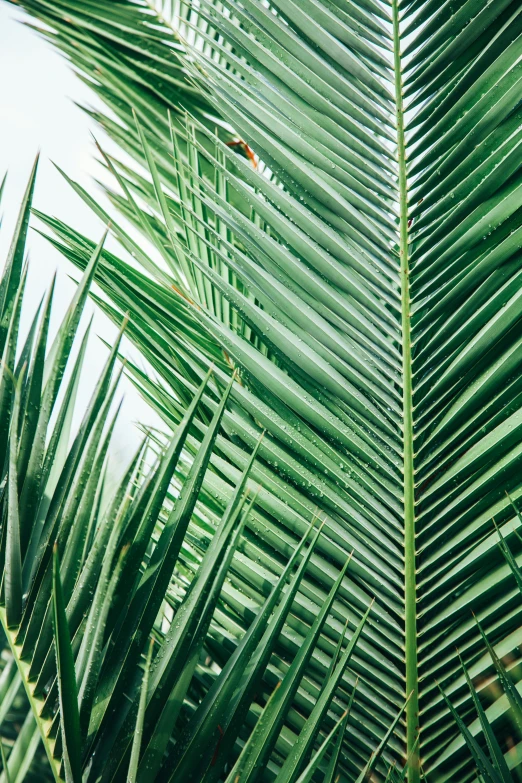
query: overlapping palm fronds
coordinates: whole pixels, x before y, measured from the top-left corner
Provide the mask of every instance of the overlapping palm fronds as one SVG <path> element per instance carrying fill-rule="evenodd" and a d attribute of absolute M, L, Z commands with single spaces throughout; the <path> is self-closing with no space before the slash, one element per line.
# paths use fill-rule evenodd
<path fill-rule="evenodd" d="M 143 268 L 142 272 L 103 250 L 95 274 L 104 294 L 98 304 L 117 321 L 129 311 L 128 333 L 157 373 L 152 379 L 130 364 L 128 373 L 170 426 L 178 423 L 213 362 L 215 382 L 224 385 L 239 371 L 210 462 L 209 481 L 219 489 L 223 480 L 236 484 L 262 431 L 266 429 L 251 476 L 263 485 L 246 523 L 242 590 L 257 604 L 266 589 L 254 563 L 273 573 L 283 569 L 316 509 L 325 523 L 288 624 L 302 640 L 302 625 L 326 597 L 353 549 L 351 564 L 342 586 L 343 613 L 333 607 L 334 626 L 323 630 L 263 774 L 283 774 L 292 743 L 318 698 L 318 661 L 328 670 L 345 617 L 353 634 L 373 597 L 375 603 L 338 692 L 338 710 L 323 730 L 329 735 L 346 708 L 358 675 L 359 682 L 339 756 L 347 780 L 358 780 L 410 694 L 406 709 L 372 774 L 464 782 L 476 778 L 476 768 L 444 694 L 466 725 L 475 718 L 476 702 L 454 648 L 477 681 L 491 670 L 480 628 L 494 647 L 519 656 L 520 602 L 512 571 L 498 549 L 493 517 L 502 535 L 519 521 L 505 492 L 517 503 L 522 489 L 520 466 L 520 58 L 521 12 L 518 2 L 461 3 L 298 0 L 200 0 L 184 13 L 163 11 L 163 20 L 177 30 L 184 79 L 204 97 L 205 107 L 180 100 L 182 111 L 158 94 L 147 103 L 130 90 L 111 135 L 132 138 L 132 154 L 146 165 L 148 177 L 106 156 L 118 189 L 111 194 L 114 205 L 162 255 L 161 265 L 116 222 L 114 232 Z M 41 215 L 58 247 L 83 270 L 96 244 L 54 218 Z M 203 390 L 204 415 L 194 416 L 194 452 L 219 404 L 213 385 Z M 240 628 L 248 617 L 241 594 L 229 589 L 235 620 Z M 84 15 L 78 36 L 103 3 L 78 4 Z M 225 730 L 220 744 L 233 764 L 240 753 Z M 508 719 L 509 702 L 500 696 L 494 703 L 500 725 Z M 68 25 L 70 2 L 46 5 Z M 106 222 L 109 218 L 91 196 L 70 183 Z M 299 645 L 283 632 L 281 644 L 294 655 Z M 164 764 L 183 764 L 183 743 Z M 226 776 L 219 753 L 211 774 Z M 53 26 L 37 2 L 26 6 Z M 161 121 L 152 120 L 156 100 L 161 102 Z M 114 44 L 105 36 L 102 50 L 112 53 Z M 265 687 L 275 680 L 266 668 Z M 201 688 L 212 692 L 212 676 Z M 254 722 L 244 721 L 245 738 Z"/>
<path fill-rule="evenodd" d="M 53 343 L 48 338 L 53 288 L 43 300 L 23 343 L 18 337 L 26 273 L 25 246 L 36 171 L 32 173 L 2 280 L 3 361 L 0 388 L 3 429 L 2 528 L 3 587 L 0 619 L 5 637 L 5 664 L 1 684 L 1 711 L 4 720 L 25 687 L 23 727 L 6 737 L 4 777 L 7 782 L 35 775 L 33 759 L 41 741 L 49 759 L 42 776 L 75 783 L 84 779 L 150 780 L 174 752 L 185 779 L 195 778 L 222 754 L 220 737 L 234 746 L 250 713 L 259 682 L 280 646 L 279 639 L 321 533 L 315 516 L 275 581 L 265 568 L 245 566 L 242 554 L 244 525 L 257 500 L 251 473 L 260 444 L 256 443 L 237 481 L 208 476 L 208 469 L 235 377 L 223 389 L 208 372 L 164 446 L 149 432 L 112 492 L 105 484 L 110 443 L 120 406 L 114 404 L 122 368 L 115 372 L 122 332 L 112 349 L 77 433 L 71 433 L 71 420 L 88 337 L 87 328 L 69 374 L 65 375 L 86 298 L 104 245 L 98 243 Z M 344 629 L 338 638 L 336 664 L 328 671 L 318 705 L 302 729 L 309 737 L 288 768 L 288 780 L 295 780 L 308 761 L 308 751 L 321 728 L 369 613 L 370 607 L 346 643 Z M 304 661 L 284 674 L 283 686 L 295 693 L 334 605 L 340 614 L 339 589 L 344 581 L 349 558 L 305 637 Z M 246 634 L 239 631 L 238 591 L 243 583 L 262 579 L 264 596 L 243 606 Z M 268 756 L 277 739 L 273 734 L 253 744 Z M 175 726 L 181 727 L 181 739 L 172 750 L 171 737 Z M 215 401 L 210 410 L 203 401 L 204 392 Z M 151 443 L 156 456 L 149 468 Z M 278 712 L 281 722 L 291 705 Z M 221 642 L 214 656 L 212 639 Z"/>

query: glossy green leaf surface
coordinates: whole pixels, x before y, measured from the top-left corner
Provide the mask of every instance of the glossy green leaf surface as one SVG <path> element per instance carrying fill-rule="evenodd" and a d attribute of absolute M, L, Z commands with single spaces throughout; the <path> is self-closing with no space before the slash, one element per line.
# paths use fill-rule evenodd
<path fill-rule="evenodd" d="M 56 248 L 101 286 L 95 302 L 118 324 L 130 312 L 126 333 L 154 372 L 129 361 L 126 373 L 171 430 L 185 426 L 187 411 L 213 365 L 184 440 L 184 458 L 173 467 L 176 489 L 160 488 L 169 444 L 161 434 L 151 439 L 159 460 L 123 518 L 121 540 L 136 548 L 123 572 L 124 589 L 106 623 L 122 641 L 130 606 L 157 606 L 155 597 L 134 597 L 131 573 L 143 563 L 141 574 L 178 597 L 202 552 L 191 520 L 179 552 L 168 524 L 164 539 L 150 510 L 183 497 L 182 486 L 201 468 L 197 486 L 214 523 L 222 515 L 264 430 L 245 488 L 258 491 L 226 580 L 221 583 L 204 641 L 214 666 L 206 668 L 186 651 L 197 687 L 175 682 L 165 663 L 161 706 L 144 716 L 145 757 L 158 768 L 170 759 L 187 775 L 191 759 L 184 752 L 187 726 L 206 726 L 200 738 L 208 779 L 218 781 L 224 754 L 235 765 L 278 681 L 285 676 L 352 551 L 351 560 L 260 778 L 288 777 L 295 746 L 321 698 L 345 622 L 352 639 L 373 597 L 376 603 L 306 753 L 317 752 L 345 710 L 359 677 L 339 763 L 343 777 L 354 782 L 369 771 L 380 779 L 468 781 L 491 774 L 486 739 L 480 739 L 475 700 L 455 648 L 474 683 L 487 676 L 518 692 L 521 606 L 517 587 L 521 483 L 522 386 L 520 381 L 521 255 L 520 107 L 522 18 L 519 3 L 502 0 L 437 3 L 432 0 L 302 0 L 233 0 L 151 4 L 23 0 L 22 5 L 42 21 L 48 36 L 111 109 L 90 114 L 139 166 L 102 151 L 102 163 L 115 182 L 108 211 L 71 179 L 73 189 L 106 224 L 118 213 L 111 229 L 133 263 L 55 218 L 37 213 Z M 256 696 L 239 710 L 242 725 L 234 736 L 195 717 L 246 638 L 315 515 L 324 524 L 276 644 L 272 639 Z M 48 613 L 49 547 L 55 532 L 67 535 L 78 506 L 65 498 L 81 463 L 78 455 L 70 461 L 41 530 L 28 539 L 31 565 L 22 564 L 23 586 L 31 586 L 19 636 L 33 676 L 48 670 L 49 634 L 33 618 Z M 94 704 L 87 754 L 102 740 L 109 762 L 96 757 L 92 773 L 114 781 L 126 771 L 139 700 L 128 706 L 123 696 L 146 642 L 139 637 L 127 671 L 107 653 L 99 677 L 104 697 Z M 519 703 L 509 688 L 510 700 L 501 689 L 485 713 L 504 727 Z M 83 450 L 103 408 L 100 400 L 87 418 L 76 451 Z M 208 430 L 235 372 L 210 455 Z M 520 764 L 515 750 L 499 743 L 509 770 Z M 217 527 L 192 509 L 199 531 Z M 82 635 L 82 611 L 74 608 L 74 634 Z M 513 554 L 506 561 L 492 520 Z M 71 601 L 81 601 L 75 587 L 73 559 L 70 574 Z M 183 559 L 182 576 L 173 570 L 169 553 Z M 161 720 L 163 735 L 156 741 L 150 721 Z M 155 616 L 143 633 L 162 634 Z M 109 726 L 106 697 L 119 718 Z M 492 673 L 486 638 L 499 663 Z M 328 748 L 316 774 L 327 768 Z M 11 405 L 7 385 L 0 402 Z"/>

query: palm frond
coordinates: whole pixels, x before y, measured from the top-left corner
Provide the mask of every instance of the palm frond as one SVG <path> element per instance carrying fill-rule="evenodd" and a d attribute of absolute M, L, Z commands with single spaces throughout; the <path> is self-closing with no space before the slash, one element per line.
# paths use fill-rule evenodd
<path fill-rule="evenodd" d="M 115 399 L 123 367 L 116 371 L 125 319 L 77 432 L 71 437 L 71 421 L 89 330 L 88 326 L 73 363 L 71 357 L 89 287 L 103 251 L 104 236 L 91 253 L 78 288 L 52 343 L 48 331 L 53 289 L 38 310 L 24 342 L 17 340 L 27 267 L 21 267 L 34 184 L 35 168 L 29 183 L 2 284 L 5 323 L 1 389 L 3 411 L 6 418 L 1 499 L 3 582 L 0 616 L 9 661 L 0 690 L 3 718 L 24 688 L 24 720 L 7 757 L 4 779 L 22 780 L 29 773 L 39 742 L 43 742 L 53 780 L 76 783 L 85 777 L 146 780 L 151 769 L 182 768 L 184 778 L 222 769 L 226 757 L 219 755 L 220 735 L 225 746 L 234 747 L 256 700 L 258 687 L 273 657 L 280 655 L 281 637 L 321 535 L 320 526 L 308 547 L 307 537 L 318 521 L 314 514 L 284 567 L 272 556 L 269 570 L 257 564 L 247 579 L 262 589 L 247 606 L 237 604 L 238 588 L 244 574 L 243 539 L 246 522 L 257 503 L 257 493 L 247 502 L 262 435 L 237 476 L 220 478 L 217 494 L 207 467 L 219 455 L 218 439 L 237 374 L 232 374 L 224 390 L 209 370 L 189 400 L 170 436 L 148 434 L 112 492 L 103 493 L 112 436 L 120 408 Z M 313 738 L 324 731 L 323 722 L 371 610 L 367 608 L 339 661 L 304 729 Z M 320 625 L 311 623 L 309 654 L 346 578 L 343 570 L 323 608 Z M 231 655 L 226 661 L 213 643 L 222 636 Z M 174 728 L 179 727 L 181 740 L 172 748 Z M 142 661 L 147 647 L 146 673 L 142 675 Z M 149 639 L 157 640 L 152 660 Z M 140 741 L 133 740 L 137 725 Z"/>
<path fill-rule="evenodd" d="M 237 484 L 262 430 L 266 430 L 250 478 L 263 484 L 246 524 L 244 553 L 234 581 L 224 588 L 224 659 L 234 655 L 233 638 L 250 618 L 241 591 L 258 607 L 267 593 L 263 572 L 281 574 L 316 509 L 325 523 L 288 621 L 299 637 L 313 606 L 321 606 L 352 550 L 352 563 L 332 609 L 335 625 L 326 624 L 267 768 L 284 771 L 292 743 L 318 699 L 317 668 L 328 671 L 347 613 L 353 634 L 374 595 L 375 605 L 338 692 L 340 701 L 326 733 L 342 715 L 358 674 L 360 681 L 344 743 L 343 771 L 356 781 L 412 693 L 375 771 L 385 776 L 393 762 L 406 763 L 407 781 L 417 783 L 423 773 L 435 779 L 472 780 L 475 772 L 450 706 L 458 702 L 461 727 L 473 720 L 475 704 L 455 649 L 457 645 L 473 680 L 487 675 L 491 665 L 473 611 L 494 648 L 519 658 L 520 599 L 512 570 L 498 549 L 493 517 L 504 536 L 519 520 L 511 504 L 520 498 L 520 133 L 520 4 L 503 0 L 438 5 L 430 0 L 342 3 L 332 0 L 226 0 L 222 3 L 201 0 L 167 22 L 178 31 L 185 76 L 206 102 L 204 111 L 185 102 L 183 114 L 156 98 L 128 91 L 117 116 L 129 131 L 128 141 L 110 125 L 113 137 L 147 167 L 148 177 L 105 155 L 119 190 L 109 194 L 115 207 L 162 255 L 159 265 L 117 225 L 114 233 L 144 268 L 144 273 L 102 249 L 95 275 L 104 295 L 96 301 L 116 321 L 130 311 L 128 334 L 157 373 L 154 379 L 130 364 L 128 373 L 170 427 L 179 424 L 212 363 L 215 367 L 186 443 L 191 456 L 181 470 L 185 479 L 220 403 L 218 390 L 237 371 L 206 479 L 220 507 L 227 503 L 226 485 Z M 52 241 L 80 268 L 85 270 L 96 245 L 58 220 L 39 215 L 53 233 Z M 114 75 L 97 75 L 103 98 L 111 105 Z M 109 218 L 83 189 L 70 183 L 103 219 Z M 510 705 L 499 697 L 494 707 L 501 716 Z M 283 646 L 295 653 L 296 645 L 283 633 Z M 221 122 L 217 133 L 207 117 L 213 113 Z M 202 693 L 212 693 L 212 677 L 202 684 Z M 228 146 L 230 127 L 241 144 Z"/>

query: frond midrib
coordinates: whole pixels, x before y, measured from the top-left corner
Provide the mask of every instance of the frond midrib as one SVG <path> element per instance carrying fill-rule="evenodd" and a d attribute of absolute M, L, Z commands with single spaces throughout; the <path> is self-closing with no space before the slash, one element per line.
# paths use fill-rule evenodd
<path fill-rule="evenodd" d="M 5 607 L 1 606 L 0 611 L 0 622 L 22 680 L 27 698 L 41 737 L 42 742 L 49 762 L 50 769 L 56 783 L 64 783 L 64 779 L 61 775 L 61 761 L 54 756 L 55 741 L 49 736 L 53 721 L 42 716 L 44 701 L 34 695 L 32 686 L 29 677 L 30 663 L 23 660 L 21 656 L 21 647 L 15 643 L 15 634 L 8 628 Z"/>
<path fill-rule="evenodd" d="M 410 697 L 406 709 L 406 752 L 409 783 L 416 783 L 420 780 L 418 743 L 419 721 L 418 665 L 417 656 L 417 600 L 415 542 L 414 451 L 413 442 L 413 398 L 409 272 L 408 199 L 402 75 L 398 0 L 392 0 L 394 60 L 394 72 L 396 113 L 398 181 L 399 187 L 399 241 L 402 353 L 403 416 L 404 526 L 404 587 L 405 679 L 406 695 Z"/>

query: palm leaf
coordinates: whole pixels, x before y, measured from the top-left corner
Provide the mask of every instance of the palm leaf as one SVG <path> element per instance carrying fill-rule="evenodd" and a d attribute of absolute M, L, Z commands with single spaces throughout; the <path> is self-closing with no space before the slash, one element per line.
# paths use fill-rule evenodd
<path fill-rule="evenodd" d="M 18 329 L 26 275 L 21 273 L 5 325 L 3 402 L 9 436 L 4 445 L 3 543 L 4 593 L 0 616 L 11 661 L 1 688 L 1 712 L 7 714 L 23 683 L 26 695 L 24 719 L 8 758 L 8 774 L 21 782 L 30 771 L 42 740 L 53 779 L 73 782 L 88 777 L 148 779 L 151 766 L 162 773 L 175 757 L 177 766 L 194 768 L 193 756 L 183 748 L 201 747 L 200 768 L 208 767 L 215 733 L 225 726 L 224 745 L 234 747 L 272 656 L 278 654 L 281 634 L 306 574 L 321 528 L 293 574 L 306 541 L 306 533 L 280 577 L 267 582 L 264 567 L 252 573 L 253 584 L 273 584 L 268 599 L 250 610 L 250 628 L 237 636 L 230 633 L 242 610 L 236 604 L 237 581 L 231 591 L 224 586 L 229 573 L 241 574 L 244 566 L 237 550 L 263 484 L 259 482 L 250 503 L 245 504 L 262 439 L 262 433 L 238 475 L 220 478 L 217 492 L 208 465 L 219 459 L 218 445 L 236 375 L 232 374 L 225 391 L 208 371 L 194 394 L 184 395 L 172 436 L 150 432 L 114 489 L 105 496 L 104 485 L 111 438 L 121 405 L 114 400 L 123 368 L 116 369 L 126 317 L 79 426 L 71 439 L 71 419 L 89 332 L 88 325 L 70 374 L 66 372 L 88 290 L 103 249 L 104 236 L 90 255 L 84 275 L 52 345 L 47 342 L 53 288 L 37 312 L 16 364 Z M 315 737 L 362 629 L 361 622 L 320 698 L 321 711 L 311 717 Z M 225 633 L 231 655 L 228 662 L 216 654 L 212 671 L 214 686 L 202 693 L 201 681 L 209 678 L 203 662 L 213 648 L 213 639 Z M 147 659 L 145 679 L 140 674 L 143 651 L 149 637 L 159 642 L 154 660 Z M 345 576 L 342 571 L 326 605 L 330 609 Z M 182 742 L 171 748 L 171 733 L 182 724 Z M 149 469 L 143 447 L 147 442 L 156 451 Z M 317 639 L 318 627 L 312 624 L 312 641 Z M 8 394 L 8 377 L 15 391 Z M 108 758 L 102 748 L 112 747 Z M 139 740 L 132 740 L 137 725 Z"/>
<path fill-rule="evenodd" d="M 140 693 L 140 699 L 135 734 L 133 742 L 131 756 L 127 778 L 127 783 L 136 783 L 139 758 L 141 749 L 141 741 L 145 714 L 147 693 L 153 647 L 153 640 L 151 640 L 147 657 Z"/>
<path fill-rule="evenodd" d="M 184 103 L 184 117 L 161 96 L 121 87 L 116 121 L 94 115 L 125 150 L 147 164 L 149 179 L 106 156 L 121 191 L 109 193 L 117 210 L 161 250 L 167 268 L 159 268 L 143 245 L 135 255 L 145 274 L 103 249 L 95 275 L 104 295 L 99 305 L 116 321 L 130 311 L 128 334 L 154 369 L 158 381 L 130 366 L 129 375 L 170 427 L 179 423 L 212 362 L 215 368 L 186 446 L 193 461 L 234 368 L 242 381 L 234 385 L 205 481 L 222 509 L 230 496 L 225 487 L 237 483 L 262 428 L 266 431 L 251 478 L 263 484 L 245 527 L 245 551 L 223 596 L 223 629 L 214 638 L 228 641 L 224 658 L 232 655 L 234 635 L 248 625 L 249 614 L 237 595 L 244 593 L 259 607 L 267 590 L 265 579 L 282 573 L 317 506 L 325 526 L 299 589 L 295 616 L 287 621 L 297 634 L 325 598 L 352 548 L 352 565 L 332 610 L 336 627 L 326 625 L 271 758 L 272 769 L 280 769 L 313 706 L 347 614 L 352 634 L 374 594 L 373 621 L 366 625 L 340 689 L 337 720 L 359 675 L 358 697 L 352 708 L 354 731 L 345 735 L 345 775 L 356 781 L 411 692 L 405 712 L 376 767 L 385 774 L 394 759 L 407 764 L 408 783 L 420 781 L 420 765 L 429 777 L 467 781 L 474 775 L 464 740 L 441 690 L 459 700 L 462 725 L 474 715 L 473 699 L 454 650 L 457 645 L 474 678 L 485 675 L 490 666 L 472 609 L 493 646 L 509 646 L 520 625 L 520 604 L 511 569 L 498 550 L 492 517 L 504 536 L 515 517 L 507 492 L 516 504 L 520 496 L 520 160 L 520 8 L 506 0 L 441 6 L 429 0 L 347 3 L 332 0 L 228 0 L 219 4 L 204 0 L 168 23 L 179 31 L 184 73 L 205 100 L 205 110 Z M 55 244 L 83 270 L 96 245 L 60 221 L 43 216 Z M 94 86 L 112 108 L 119 77 L 100 68 Z M 227 143 L 229 126 L 255 156 L 257 168 Z M 83 189 L 71 184 L 105 221 L 110 218 Z M 120 223 L 114 233 L 128 250 L 135 246 Z M 83 7 L 85 19 L 98 16 L 104 3 Z M 139 74 L 153 92 L 157 75 Z M 207 119 L 211 111 L 221 120 L 218 133 Z M 213 688 L 211 674 L 201 684 L 202 694 Z M 62 2 L 56 14 L 59 23 L 70 3 Z M 295 644 L 283 633 L 283 646 L 295 652 Z M 88 73 L 87 61 L 78 58 L 75 67 Z M 112 53 L 105 36 L 101 56 Z"/>
<path fill-rule="evenodd" d="M 79 783 L 81 779 L 81 759 L 82 751 L 78 702 L 78 694 L 73 653 L 67 619 L 58 558 L 58 548 L 55 544 L 53 560 L 53 614 L 54 642 L 56 655 L 58 684 L 60 703 L 60 714 L 64 755 L 65 777 L 67 783 Z"/>

